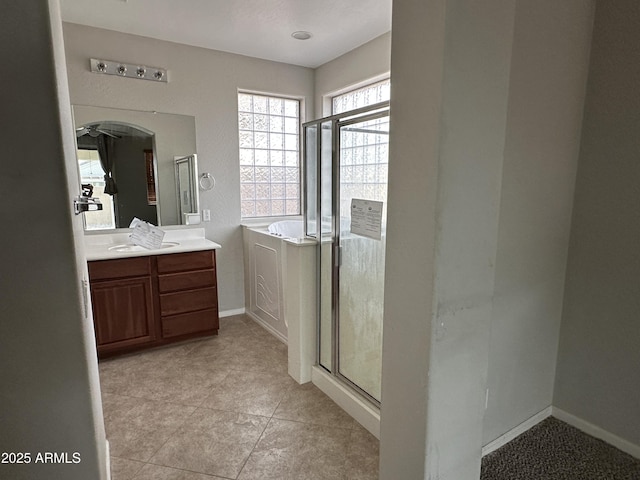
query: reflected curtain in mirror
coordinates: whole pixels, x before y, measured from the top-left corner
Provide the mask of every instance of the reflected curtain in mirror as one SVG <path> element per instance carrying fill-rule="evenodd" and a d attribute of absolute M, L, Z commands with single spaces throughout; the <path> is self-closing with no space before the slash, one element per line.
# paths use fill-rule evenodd
<path fill-rule="evenodd" d="M 111 137 L 107 137 L 103 134 L 100 134 L 97 138 L 97 147 L 100 159 L 100 162 L 105 173 L 104 178 L 105 182 L 104 193 L 114 196 L 118 192 L 117 187 L 112 175 L 113 161 L 112 152 L 113 154 L 113 140 Z"/>

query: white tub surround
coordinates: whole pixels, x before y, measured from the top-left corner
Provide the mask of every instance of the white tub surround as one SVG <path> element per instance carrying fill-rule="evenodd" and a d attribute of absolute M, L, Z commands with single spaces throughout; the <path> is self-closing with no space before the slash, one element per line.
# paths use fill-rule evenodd
<path fill-rule="evenodd" d="M 272 227 L 269 232 L 269 226 L 243 225 L 243 237 L 245 257 L 245 282 L 246 314 L 283 342 L 288 344 L 288 357 L 289 373 L 299 384 L 311 381 L 311 369 L 315 362 L 316 311 L 315 302 L 315 248 L 300 248 L 315 246 L 316 242 L 311 239 L 286 236 L 299 231 L 295 225 L 293 231 Z M 293 222 L 278 222 L 282 228 L 285 223 Z"/>
<path fill-rule="evenodd" d="M 178 229 L 162 228 L 165 233 L 163 240 L 163 247 L 158 249 L 133 248 L 129 235 L 129 229 L 121 230 L 111 233 L 86 233 L 84 237 L 86 256 L 88 261 L 155 255 L 179 253 L 219 249 L 221 245 L 205 238 L 204 228 L 182 228 Z"/>
<path fill-rule="evenodd" d="M 317 310 L 316 293 L 316 254 L 315 241 L 307 239 L 284 239 L 282 248 L 283 268 L 284 314 L 288 328 L 288 372 L 298 383 L 303 384 L 311 381 L 312 373 L 312 368 L 316 363 L 316 347 L 317 327 L 316 314 Z"/>
<path fill-rule="evenodd" d="M 283 286 L 282 276 L 283 272 L 282 263 L 282 238 L 269 234 L 266 228 L 244 227 L 243 229 L 244 266 L 245 270 L 245 291 L 246 313 L 255 321 L 283 342 L 287 344 L 287 326 L 284 315 Z"/>

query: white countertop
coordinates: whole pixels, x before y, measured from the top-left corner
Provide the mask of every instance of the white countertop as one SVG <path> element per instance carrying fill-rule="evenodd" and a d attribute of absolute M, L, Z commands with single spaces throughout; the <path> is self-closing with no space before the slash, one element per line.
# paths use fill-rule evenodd
<path fill-rule="evenodd" d="M 165 248 L 147 249 L 140 247 L 130 248 L 131 242 L 128 231 L 113 233 L 93 233 L 85 234 L 84 239 L 86 257 L 88 261 L 168 254 L 218 249 L 222 246 L 205 238 L 204 228 L 188 228 L 186 229 L 167 229 L 162 243 L 173 244 Z M 117 248 L 120 246 L 125 248 Z"/>

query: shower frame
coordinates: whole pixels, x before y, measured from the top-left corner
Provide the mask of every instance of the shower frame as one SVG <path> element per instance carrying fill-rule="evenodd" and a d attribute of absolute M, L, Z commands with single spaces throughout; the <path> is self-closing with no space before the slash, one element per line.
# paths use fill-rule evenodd
<path fill-rule="evenodd" d="M 389 116 L 389 100 L 379 103 L 307 122 L 303 124 L 304 191 L 303 190 L 305 235 L 316 239 L 318 246 L 316 252 L 316 263 L 317 267 L 316 282 L 317 309 L 316 314 L 316 365 L 379 409 L 381 402 L 346 376 L 340 373 L 340 352 L 339 269 L 341 259 L 339 213 L 340 200 L 339 185 L 340 128 L 352 124 Z M 331 136 L 331 219 L 329 237 L 332 244 L 331 249 L 331 368 L 323 364 L 321 348 L 322 334 L 322 248 L 323 239 L 322 196 L 322 166 L 323 128 L 324 124 L 330 124 Z M 310 188 L 309 181 L 308 148 L 307 129 L 316 127 L 315 144 L 314 186 Z M 316 221 L 309 221 L 309 191 L 314 192 L 315 209 L 312 213 Z M 311 230 L 310 225 L 315 225 Z"/>

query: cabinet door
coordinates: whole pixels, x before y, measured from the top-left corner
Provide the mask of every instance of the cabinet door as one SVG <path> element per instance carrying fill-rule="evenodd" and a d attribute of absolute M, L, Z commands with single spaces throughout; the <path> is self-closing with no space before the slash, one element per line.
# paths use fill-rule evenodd
<path fill-rule="evenodd" d="M 96 282 L 92 284 L 91 291 L 97 343 L 99 352 L 105 352 L 125 347 L 147 343 L 155 339 L 151 277 L 134 278 Z"/>

